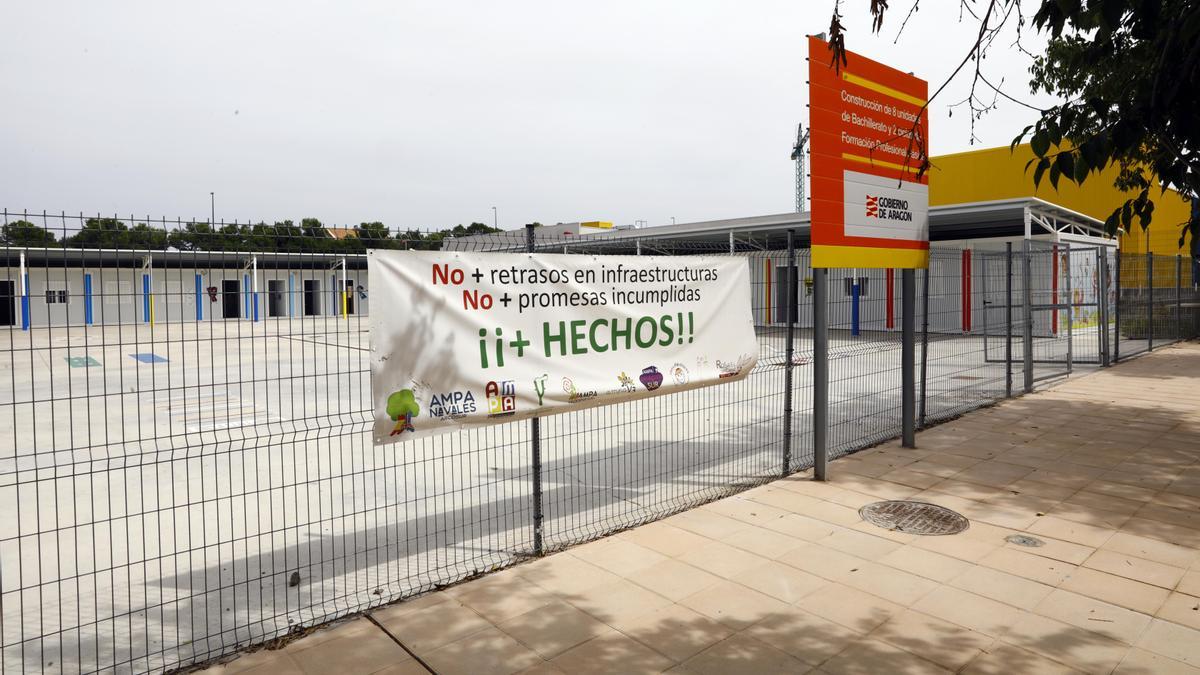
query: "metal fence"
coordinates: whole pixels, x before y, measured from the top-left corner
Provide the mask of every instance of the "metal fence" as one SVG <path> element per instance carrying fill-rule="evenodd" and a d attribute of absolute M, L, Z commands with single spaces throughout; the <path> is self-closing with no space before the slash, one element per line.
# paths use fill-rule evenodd
<path fill-rule="evenodd" d="M 813 465 L 813 274 L 805 248 L 790 256 L 787 233 L 738 234 L 711 240 L 658 239 L 625 232 L 592 240 L 533 237 L 521 231 L 450 240 L 444 233 L 391 233 L 374 227 L 327 231 L 284 224 L 191 223 L 176 220 L 6 214 L 0 278 L 0 666 L 3 672 L 159 671 L 193 664 L 686 509 Z M 747 260 L 760 355 L 751 375 L 735 383 L 381 447 L 370 440 L 369 312 L 402 310 L 393 298 L 372 298 L 362 251 L 369 247 L 519 251 L 598 255 L 733 255 Z M 1072 361 L 1073 326 L 1062 333 L 1056 266 L 1086 252 L 1019 247 L 1015 252 L 937 248 L 915 288 L 920 423 L 930 424 L 1020 391 L 1028 368 L 1030 379 L 1065 375 Z M 901 285 L 899 271 L 830 270 L 828 454 L 834 458 L 901 434 Z M 1099 325 L 1121 355 L 1196 333 L 1196 291 L 1161 285 L 1163 262 L 1156 260 L 1154 282 L 1098 294 L 1113 316 Z M 1110 258 L 1124 285 L 1139 274 L 1132 262 L 1092 250 L 1095 260 Z M 1153 327 L 1138 334 L 1135 316 Z"/>

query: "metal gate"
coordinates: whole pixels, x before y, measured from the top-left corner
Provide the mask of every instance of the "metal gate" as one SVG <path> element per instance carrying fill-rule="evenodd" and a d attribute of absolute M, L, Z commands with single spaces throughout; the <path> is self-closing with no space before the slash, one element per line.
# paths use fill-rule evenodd
<path fill-rule="evenodd" d="M 1076 363 L 1108 363 L 1111 311 L 1110 253 L 1108 248 L 1026 240 L 1017 248 L 1010 246 L 1003 252 L 977 252 L 980 304 L 978 332 L 982 334 L 987 362 L 1007 364 L 1010 383 L 1014 362 L 1023 373 L 1023 389 L 1030 390 L 1034 382 L 1069 375 Z"/>

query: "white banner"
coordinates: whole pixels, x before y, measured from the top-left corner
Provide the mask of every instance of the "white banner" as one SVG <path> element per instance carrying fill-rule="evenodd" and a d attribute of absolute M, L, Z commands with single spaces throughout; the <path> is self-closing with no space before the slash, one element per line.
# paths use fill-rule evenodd
<path fill-rule="evenodd" d="M 609 256 L 370 250 L 368 255 L 373 304 L 370 316 L 372 389 L 375 443 L 390 443 L 442 432 L 642 398 L 741 379 L 756 365 L 758 349 L 751 312 L 748 261 L 737 257 Z"/>

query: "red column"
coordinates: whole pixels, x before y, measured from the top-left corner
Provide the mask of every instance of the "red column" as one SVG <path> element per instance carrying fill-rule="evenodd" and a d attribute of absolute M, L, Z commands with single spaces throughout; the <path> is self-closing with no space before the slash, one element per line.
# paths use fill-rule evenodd
<path fill-rule="evenodd" d="M 888 268 L 886 272 L 886 328 L 890 329 L 894 328 L 894 269 Z"/>

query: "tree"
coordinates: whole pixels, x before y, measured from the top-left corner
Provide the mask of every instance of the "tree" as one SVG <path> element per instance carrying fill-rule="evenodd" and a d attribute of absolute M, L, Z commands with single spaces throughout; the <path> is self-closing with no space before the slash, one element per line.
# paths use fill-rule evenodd
<path fill-rule="evenodd" d="M 88 218 L 80 231 L 63 239 L 64 246 L 76 248 L 120 248 L 124 235 L 128 228 L 123 222 L 114 218 Z"/>
<path fill-rule="evenodd" d="M 46 229 L 26 220 L 18 220 L 11 223 L 5 224 L 0 231 L 0 243 L 7 246 L 30 247 L 50 247 L 57 246 L 56 235 Z"/>
<path fill-rule="evenodd" d="M 1138 192 L 1108 217 L 1104 226 L 1110 235 L 1135 223 L 1148 228 L 1153 216 L 1155 188 L 1176 190 L 1195 205 L 1200 194 L 1200 110 L 1195 103 L 1200 81 L 1200 4 L 1191 0 L 993 0 L 964 0 L 962 6 L 980 23 L 976 39 L 950 77 L 935 90 L 930 102 L 971 64 L 970 93 L 965 101 L 973 120 L 994 107 L 999 97 L 1027 106 L 991 83 L 980 65 L 1003 26 L 1015 22 L 1020 47 L 1020 31 L 1028 24 L 1050 35 L 1047 50 L 1033 61 L 1030 88 L 1060 97 L 1064 102 L 1039 112 L 1040 119 L 1015 137 L 1014 146 L 1028 137 L 1036 158 L 1029 166 L 1035 186 L 1046 178 L 1056 187 L 1063 178 L 1080 184 L 1114 163 L 1120 168 L 1114 187 Z M 836 1 L 830 27 L 831 61 L 844 62 L 845 39 L 839 11 L 840 3 Z M 1181 224 L 1180 246 L 1190 231 L 1193 243 L 1200 234 L 1200 211 L 1193 209 L 1190 220 Z M 887 0 L 871 0 L 872 31 L 880 32 L 888 6 Z M 975 93 L 982 87 L 995 93 L 991 104 Z M 909 152 L 928 162 L 923 138 L 919 147 Z M 914 0 L 900 30 L 916 11 L 920 0 Z M 1030 21 L 1026 10 L 1037 5 Z"/>

